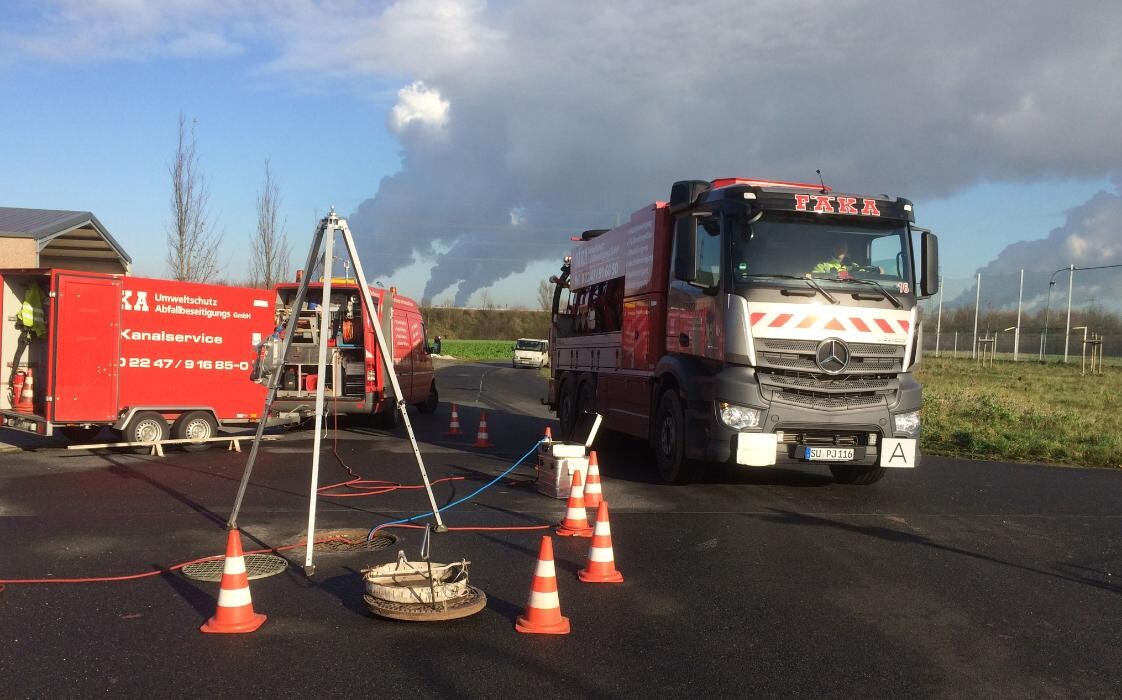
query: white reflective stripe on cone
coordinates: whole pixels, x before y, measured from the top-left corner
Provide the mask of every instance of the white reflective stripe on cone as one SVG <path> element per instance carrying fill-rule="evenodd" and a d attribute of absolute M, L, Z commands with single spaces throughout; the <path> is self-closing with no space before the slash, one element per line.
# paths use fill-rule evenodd
<path fill-rule="evenodd" d="M 246 573 L 246 568 L 244 558 L 239 556 L 240 557 L 226 557 L 224 565 L 224 574 L 234 575 Z"/>
<path fill-rule="evenodd" d="M 535 570 L 535 576 L 539 578 L 556 578 L 554 560 L 539 560 Z"/>
<path fill-rule="evenodd" d="M 231 590 L 225 589 L 220 590 L 218 601 L 218 606 L 231 608 L 251 605 L 251 597 L 249 587 Z"/>
<path fill-rule="evenodd" d="M 531 591 L 527 607 L 545 610 L 559 609 L 559 599 L 557 591 L 545 592 Z"/>
<path fill-rule="evenodd" d="M 603 536 L 608 536 L 611 534 L 610 527 L 610 523 L 607 521 L 596 521 L 594 531 L 594 535 Z"/>
<path fill-rule="evenodd" d="M 594 562 L 605 563 L 614 561 L 613 550 L 611 547 L 604 548 L 598 547 L 591 547 L 589 553 L 589 561 Z"/>

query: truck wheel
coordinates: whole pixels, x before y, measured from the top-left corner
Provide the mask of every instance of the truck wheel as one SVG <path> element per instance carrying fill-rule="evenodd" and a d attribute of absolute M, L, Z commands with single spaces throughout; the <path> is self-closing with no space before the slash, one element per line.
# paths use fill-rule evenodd
<path fill-rule="evenodd" d="M 424 401 L 416 405 L 419 412 L 423 414 L 431 414 L 438 408 L 439 402 L 439 398 L 436 386 L 435 381 L 431 384 L 429 393 Z"/>
<path fill-rule="evenodd" d="M 376 429 L 394 430 L 398 425 L 400 418 L 400 414 L 396 405 L 391 405 L 388 409 L 370 415 L 370 425 Z"/>
<path fill-rule="evenodd" d="M 596 406 L 595 389 L 592 381 L 586 381 L 581 384 L 577 393 L 577 418 L 578 422 L 583 418 L 586 413 L 596 411 Z"/>
<path fill-rule="evenodd" d="M 559 424 L 559 436 L 563 441 L 570 438 L 574 430 L 577 418 L 577 397 L 575 387 L 575 381 L 571 377 L 563 380 L 558 393 L 557 409 Z"/>
<path fill-rule="evenodd" d="M 663 392 L 659 402 L 652 437 L 655 459 L 660 475 L 665 482 L 677 484 L 690 482 L 699 475 L 697 467 L 685 458 L 684 417 L 680 401 L 674 389 Z"/>
<path fill-rule="evenodd" d="M 865 485 L 873 484 L 881 479 L 886 473 L 886 469 L 878 466 L 868 466 L 856 467 L 841 465 L 830 465 L 830 470 L 836 482 L 842 484 Z"/>
<path fill-rule="evenodd" d="M 100 431 L 100 426 L 62 426 L 61 431 L 62 435 L 70 442 L 75 443 L 81 443 L 91 441 Z"/>
<path fill-rule="evenodd" d="M 159 413 L 152 411 L 141 411 L 134 415 L 123 431 L 124 442 L 159 442 L 168 438 L 168 425 L 165 419 Z M 137 452 L 147 451 L 140 448 Z"/>
<path fill-rule="evenodd" d="M 173 439 L 208 439 L 217 436 L 217 422 L 209 412 L 201 411 L 193 411 L 182 415 L 173 423 L 171 432 Z M 201 443 L 199 444 L 182 444 L 183 449 L 187 451 L 201 451 L 209 448 L 212 443 Z"/>

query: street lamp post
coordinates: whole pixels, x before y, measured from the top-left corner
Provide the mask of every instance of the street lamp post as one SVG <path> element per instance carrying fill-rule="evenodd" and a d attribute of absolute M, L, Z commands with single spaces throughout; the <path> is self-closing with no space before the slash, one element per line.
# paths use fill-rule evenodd
<path fill-rule="evenodd" d="M 1051 289 L 1055 284 L 1055 275 L 1065 271 L 1069 271 L 1069 287 L 1067 317 L 1065 336 L 1065 343 L 1064 362 L 1067 362 L 1068 346 L 1068 337 L 1070 333 L 1070 315 L 1072 299 L 1073 275 L 1075 270 L 1083 271 L 1116 268 L 1122 268 L 1122 264 L 1115 264 L 1077 268 L 1072 264 L 1065 268 L 1061 268 L 1053 272 L 1050 278 L 1048 296 L 1046 307 L 1046 315 L 1044 331 L 1041 337 L 1040 360 L 1043 363 L 1046 350 L 1046 344 L 1050 314 Z"/>
<path fill-rule="evenodd" d="M 1041 345 L 1039 361 L 1044 362 L 1046 352 L 1047 338 L 1050 320 L 1050 302 L 1053 288 L 1055 284 L 1055 276 L 1061 272 L 1069 270 L 1069 268 L 1060 268 L 1052 273 L 1049 282 L 1044 329 L 1041 338 Z"/>

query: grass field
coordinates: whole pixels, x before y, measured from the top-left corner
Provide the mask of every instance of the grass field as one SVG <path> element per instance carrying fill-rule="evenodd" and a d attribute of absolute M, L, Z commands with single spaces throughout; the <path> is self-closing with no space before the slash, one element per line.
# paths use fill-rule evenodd
<path fill-rule="evenodd" d="M 452 356 L 458 359 L 467 360 L 510 360 L 512 356 L 512 348 L 515 344 L 515 340 L 468 340 L 442 339 L 442 345 L 441 354 Z"/>
<path fill-rule="evenodd" d="M 1122 373 L 1111 366 L 1102 376 L 1081 376 L 1079 363 L 1069 364 L 1026 362 L 998 362 L 984 368 L 969 359 L 934 358 L 928 355 L 915 375 L 924 386 L 922 449 L 929 454 L 1003 460 L 1051 462 L 1085 466 L 1122 467 L 1122 400 Z"/>
<path fill-rule="evenodd" d="M 1103 376 L 1081 376 L 1079 364 L 998 361 L 983 368 L 970 359 L 935 358 L 927 354 L 915 375 L 924 387 L 923 427 L 921 448 L 926 454 L 1012 461 L 1060 463 L 1079 466 L 1122 467 L 1122 372 L 1110 365 Z M 466 360 L 510 360 L 513 340 L 443 340 L 442 354 Z"/>

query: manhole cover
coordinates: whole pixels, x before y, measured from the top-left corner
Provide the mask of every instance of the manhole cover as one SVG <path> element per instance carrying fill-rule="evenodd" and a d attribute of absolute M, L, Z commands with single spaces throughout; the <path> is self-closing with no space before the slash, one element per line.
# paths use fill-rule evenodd
<path fill-rule="evenodd" d="M 368 594 L 364 596 L 364 601 L 371 612 L 377 615 L 392 619 L 406 621 L 445 621 L 466 617 L 485 609 L 487 598 L 483 591 L 473 586 L 468 586 L 465 595 L 442 603 L 405 603 L 380 599 Z"/>
<path fill-rule="evenodd" d="M 392 547 L 398 540 L 397 536 L 387 533 L 376 533 L 372 539 L 367 539 L 368 529 L 339 529 L 337 530 L 323 530 L 315 532 L 315 540 L 314 553 L 324 554 L 376 551 Z M 301 556 L 307 551 L 303 545 L 290 550 L 294 555 Z M 303 534 L 299 537 L 303 540 Z"/>
<path fill-rule="evenodd" d="M 246 554 L 244 558 L 248 579 L 252 580 L 272 576 L 280 573 L 285 570 L 288 564 L 287 560 L 279 556 L 271 554 Z M 194 580 L 209 582 L 219 582 L 222 578 L 225 560 L 223 558 L 193 563 L 183 567 L 182 571 L 185 576 Z"/>

